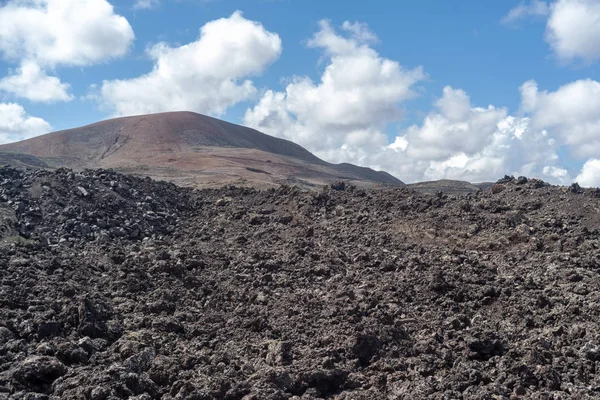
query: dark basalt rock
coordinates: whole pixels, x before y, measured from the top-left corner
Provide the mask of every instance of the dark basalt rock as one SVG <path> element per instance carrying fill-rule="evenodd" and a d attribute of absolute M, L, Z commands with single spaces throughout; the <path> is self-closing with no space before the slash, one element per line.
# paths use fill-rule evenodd
<path fill-rule="evenodd" d="M 600 360 L 599 295 L 600 233 L 599 195 L 596 190 L 554 187 L 536 179 L 505 177 L 493 187 L 466 196 L 418 194 L 407 188 L 374 191 L 334 185 L 312 193 L 286 186 L 265 191 L 229 186 L 216 190 L 193 190 L 107 171 L 31 171 L 2 167 L 0 177 L 0 398 L 23 399 L 263 399 L 596 398 L 600 382 L 596 365 Z"/>
<path fill-rule="evenodd" d="M 15 388 L 25 388 L 32 391 L 46 391 L 54 381 L 67 373 L 67 367 L 54 357 L 40 356 L 31 356 L 18 363 L 10 373 L 10 379 Z"/>

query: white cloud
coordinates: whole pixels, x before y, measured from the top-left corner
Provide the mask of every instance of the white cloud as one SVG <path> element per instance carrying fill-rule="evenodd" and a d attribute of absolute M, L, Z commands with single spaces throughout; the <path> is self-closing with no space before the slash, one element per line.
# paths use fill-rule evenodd
<path fill-rule="evenodd" d="M 536 81 L 528 81 L 521 86 L 523 109 L 531 115 L 534 126 L 539 129 L 548 129 L 554 132 L 564 145 L 568 146 L 570 151 L 578 157 L 590 157 L 600 153 L 600 82 L 589 79 L 573 81 L 552 92 L 545 91 L 539 92 Z"/>
<path fill-rule="evenodd" d="M 600 185 L 600 161 L 596 162 L 600 149 L 600 82 L 588 79 L 571 82 L 553 91 L 540 91 L 535 81 L 527 81 L 520 88 L 522 99 L 521 111 L 524 116 L 517 117 L 509 115 L 506 109 L 489 106 L 485 108 L 473 106 L 465 92 L 448 87 L 444 89 L 442 97 L 435 103 L 437 108 L 426 117 L 421 125 L 411 127 L 405 131 L 387 149 L 393 149 L 398 156 L 394 158 L 387 152 L 380 152 L 367 161 L 372 165 L 378 164 L 403 179 L 411 181 L 447 178 L 475 181 L 484 180 L 493 180 L 505 174 L 536 176 L 556 184 L 571 184 L 573 176 L 563 164 L 570 153 L 573 162 L 581 158 L 590 158 L 576 179 L 584 186 Z M 558 151 L 562 147 L 563 155 L 559 158 Z"/>
<path fill-rule="evenodd" d="M 352 23 L 348 21 L 345 21 L 342 26 L 342 29 L 346 31 L 351 33 L 354 38 L 358 41 L 362 43 L 377 43 L 379 40 L 377 36 L 369 29 L 367 23 L 356 22 Z"/>
<path fill-rule="evenodd" d="M 584 187 L 600 187 L 600 159 L 592 158 L 586 161 L 582 168 L 581 172 L 577 176 L 575 180 L 579 184 Z"/>
<path fill-rule="evenodd" d="M 507 116 L 507 110 L 490 106 L 486 108 L 473 107 L 467 96 L 465 105 L 465 93 L 461 90 L 456 90 L 450 87 L 446 87 L 442 97 L 437 103 L 440 112 L 431 112 L 425 119 L 422 126 L 414 126 L 408 129 L 407 134 L 409 145 L 407 150 L 411 157 L 415 158 L 436 160 L 445 159 L 459 153 L 473 155 L 481 149 L 492 139 L 498 128 L 498 124 Z M 458 98 L 459 105 L 452 108 L 448 104 Z M 466 108 L 460 115 L 456 114 L 455 108 Z"/>
<path fill-rule="evenodd" d="M 295 77 L 283 92 L 267 91 L 257 105 L 245 113 L 244 123 L 276 136 L 287 138 L 307 147 L 327 159 L 335 159 L 342 147 L 356 158 L 361 159 L 369 149 L 376 149 L 387 144 L 387 137 L 382 131 L 388 123 L 399 120 L 401 116 L 400 102 L 414 96 L 413 86 L 425 77 L 421 68 L 406 69 L 397 62 L 382 57 L 368 45 L 376 38 L 364 24 L 344 24 L 343 29 L 349 33 L 350 37 L 339 34 L 327 21 L 322 21 L 319 30 L 308 43 L 310 47 L 322 49 L 328 57 L 328 63 L 319 82 L 315 83 L 309 77 Z"/>
<path fill-rule="evenodd" d="M 4 91 L 13 94 L 18 97 L 25 98 L 33 101 L 50 103 L 60 101 L 69 101 L 74 98 L 68 93 L 70 85 L 62 83 L 57 77 L 49 76 L 35 63 L 30 61 L 25 61 L 16 72 L 8 76 L 0 79 L 0 91 Z"/>
<path fill-rule="evenodd" d="M 510 10 L 508 14 L 501 21 L 508 24 L 530 17 L 544 17 L 548 15 L 550 11 L 550 9 L 547 3 L 543 1 L 533 0 L 528 3 L 521 3 L 517 6 Z"/>
<path fill-rule="evenodd" d="M 0 52 L 8 59 L 25 59 L 34 61 L 42 67 L 54 67 L 58 65 L 86 66 L 115 57 L 123 56 L 128 50 L 134 39 L 134 33 L 126 18 L 114 13 L 112 5 L 105 0 L 13 0 L 0 7 Z"/>
<path fill-rule="evenodd" d="M 42 119 L 28 115 L 20 104 L 13 103 L 0 103 L 0 144 L 18 141 L 43 134 L 48 132 L 52 129 L 49 123 Z"/>
<path fill-rule="evenodd" d="M 580 60 L 588 64 L 600 59 L 600 0 L 556 0 L 550 4 L 537 0 L 533 0 L 528 3 L 522 3 L 511 10 L 503 19 L 502 23 L 510 23 L 531 17 L 547 17 L 545 39 L 560 62 L 566 63 Z"/>
<path fill-rule="evenodd" d="M 556 152 L 557 143 L 544 129 L 533 129 L 530 118 L 520 118 L 509 115 L 506 109 L 489 106 L 484 108 L 473 106 L 467 94 L 462 90 L 445 87 L 441 98 L 435 104 L 437 108 L 426 116 L 422 124 L 413 126 L 403 131 L 390 142 L 382 131 L 376 128 L 371 128 L 330 131 L 320 126 L 314 126 L 297 118 L 297 114 L 289 113 L 286 93 L 267 92 L 258 105 L 246 113 L 246 122 L 266 132 L 297 141 L 328 161 L 337 162 L 350 162 L 390 172 L 406 182 L 443 179 L 459 179 L 473 181 L 495 180 L 506 174 L 537 176 L 559 183 L 568 183 L 569 175 L 561 173 Z M 338 132 L 338 138 L 332 138 L 331 132 Z M 260 124 L 251 124 L 258 120 Z"/>
<path fill-rule="evenodd" d="M 188 110 L 216 115 L 221 115 L 231 106 L 254 96 L 257 91 L 252 82 L 244 78 L 260 73 L 280 56 L 282 49 L 281 41 L 278 35 L 268 31 L 259 23 L 245 19 L 240 12 L 235 12 L 230 17 L 212 21 L 202 27 L 197 41 L 178 47 L 172 47 L 165 43 L 160 43 L 148 50 L 155 63 L 153 70 L 149 73 L 133 79 L 104 81 L 98 94 L 105 106 L 118 115 L 127 115 L 179 110 Z"/>
<path fill-rule="evenodd" d="M 465 91 L 446 87 L 441 98 L 436 103 L 437 110 L 432 111 L 424 120 L 420 126 L 416 125 L 406 130 L 401 137 L 406 144 L 405 149 L 397 149 L 392 153 L 388 151 L 378 158 L 384 161 L 387 169 L 395 172 L 397 176 L 411 181 L 445 179 L 459 179 L 473 181 L 494 180 L 506 174 L 542 176 L 544 166 L 556 163 L 555 143 L 545 131 L 531 129 L 529 118 L 519 118 L 509 115 L 506 109 L 489 106 L 485 108 L 473 106 Z M 395 145 L 389 145 L 386 150 L 391 150 Z"/>
<path fill-rule="evenodd" d="M 563 179 L 568 177 L 568 172 L 566 169 L 554 166 L 545 166 L 542 171 L 544 175 L 552 177 L 558 179 Z"/>
<path fill-rule="evenodd" d="M 132 8 L 137 9 L 152 9 L 156 7 L 160 4 L 160 0 L 137 0 Z"/>
<path fill-rule="evenodd" d="M 522 84 L 519 89 L 521 94 L 521 107 L 523 111 L 528 112 L 534 111 L 537 105 L 538 95 L 538 90 L 537 83 L 533 80 L 529 80 Z"/>
<path fill-rule="evenodd" d="M 444 88 L 441 98 L 435 102 L 435 109 L 426 116 L 421 125 L 415 125 L 403 131 L 390 142 L 385 132 L 387 126 L 401 117 L 400 103 L 413 95 L 413 86 L 425 76 L 420 68 L 407 70 L 394 61 L 382 57 L 367 44 L 373 40 L 344 24 L 351 37 L 339 34 L 326 22 L 322 22 L 320 31 L 308 42 L 310 46 L 321 48 L 329 58 L 320 82 L 316 83 L 306 77 L 297 77 L 281 92 L 267 91 L 256 105 L 245 113 L 244 123 L 270 134 L 295 141 L 330 162 L 350 162 L 387 171 L 408 182 L 448 178 L 474 181 L 493 180 L 506 174 L 547 176 L 543 171 L 556 175 L 556 142 L 545 130 L 532 128 L 530 119 L 510 116 L 505 108 L 473 106 L 466 91 L 449 87 Z M 568 178 L 549 176 L 555 181 Z"/>
<path fill-rule="evenodd" d="M 471 106 L 469 96 L 461 89 L 455 90 L 448 86 L 443 89 L 443 97 L 438 100 L 436 104 L 444 115 L 451 120 L 456 121 L 460 121 L 465 119 L 471 111 Z"/>
<path fill-rule="evenodd" d="M 107 0 L 10 0 L 4 4 L 0 1 L 0 55 L 6 60 L 19 62 L 20 66 L 16 72 L 0 80 L 0 90 L 36 102 L 70 101 L 73 97 L 68 93 L 69 85 L 61 82 L 58 77 L 49 75 L 46 71 L 55 69 L 62 66 L 88 66 L 122 56 L 129 50 L 134 38 L 134 33 L 127 20 L 122 16 L 115 14 L 112 6 Z"/>
<path fill-rule="evenodd" d="M 551 5 L 551 13 L 547 23 L 546 32 L 546 39 L 559 59 L 563 61 L 568 62 L 580 59 L 588 63 L 600 59 L 600 0 L 559 0 Z"/>
<path fill-rule="evenodd" d="M 147 10 L 156 9 L 161 4 L 161 0 L 136 0 L 133 5 L 133 9 L 136 10 Z M 190 2 L 203 3 L 207 3 L 213 0 L 189 0 Z M 171 0 L 177 2 L 185 1 L 186 0 Z"/>

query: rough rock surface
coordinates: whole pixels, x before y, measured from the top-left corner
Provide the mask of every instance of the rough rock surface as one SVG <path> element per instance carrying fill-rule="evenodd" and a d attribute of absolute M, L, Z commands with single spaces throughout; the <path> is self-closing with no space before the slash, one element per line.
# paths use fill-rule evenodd
<path fill-rule="evenodd" d="M 407 188 L 383 191 L 368 191 L 338 184 L 313 193 L 287 187 L 265 191 L 234 187 L 197 191 L 105 171 L 23 171 L 0 167 L 0 398 L 23 399 L 410 399 L 533 399 L 598 398 L 600 394 L 600 297 L 599 293 L 600 193 L 591 189 L 551 187 L 540 181 L 507 178 L 493 188 L 466 196 L 420 195 Z"/>

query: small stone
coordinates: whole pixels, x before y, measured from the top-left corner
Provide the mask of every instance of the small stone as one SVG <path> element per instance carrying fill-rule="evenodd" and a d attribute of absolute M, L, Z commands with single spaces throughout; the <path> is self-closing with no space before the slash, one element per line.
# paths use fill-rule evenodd
<path fill-rule="evenodd" d="M 520 385 L 519 385 L 515 387 L 514 392 L 517 396 L 523 396 L 526 394 L 526 390 L 524 386 Z"/>
<path fill-rule="evenodd" d="M 32 392 L 28 392 L 30 393 L 26 393 L 19 397 L 17 398 L 24 400 L 48 400 L 49 396 L 45 394 Z"/>
<path fill-rule="evenodd" d="M 81 196 L 86 197 L 89 195 L 88 191 L 84 188 L 82 186 L 78 186 L 77 188 Z"/>
<path fill-rule="evenodd" d="M 293 216 L 291 215 L 284 215 L 277 218 L 277 222 L 278 222 L 284 225 L 288 225 L 293 219 Z"/>
<path fill-rule="evenodd" d="M 251 217 L 249 221 L 250 225 L 260 225 L 265 223 L 268 221 L 268 217 L 267 217 L 260 215 L 255 215 Z"/>
<path fill-rule="evenodd" d="M 55 354 L 55 350 L 52 345 L 46 342 L 43 342 L 36 347 L 36 353 L 42 355 L 48 356 L 52 356 Z"/>
<path fill-rule="evenodd" d="M 41 356 L 30 356 L 22 362 L 12 371 L 11 376 L 12 381 L 19 385 L 24 385 L 27 387 L 39 387 L 49 385 L 57 379 L 67 373 L 67 367 L 56 358 L 55 357 Z"/>
<path fill-rule="evenodd" d="M 78 364 L 84 364 L 88 362 L 89 355 L 84 349 L 71 342 L 67 342 L 61 344 L 57 346 L 56 356 L 60 360 L 67 365 Z"/>
<path fill-rule="evenodd" d="M 289 365 L 292 361 L 292 357 L 291 350 L 292 348 L 291 343 L 283 341 L 273 341 L 269 346 L 268 352 L 266 358 L 266 363 L 272 366 L 276 366 Z"/>
<path fill-rule="evenodd" d="M 0 327 L 0 345 L 2 345 L 6 343 L 10 340 L 15 338 L 15 336 L 12 331 L 5 327 Z"/>
<path fill-rule="evenodd" d="M 61 323 L 52 321 L 50 322 L 43 322 L 38 325 L 37 334 L 39 339 L 52 337 L 58 335 L 60 332 L 62 327 Z"/>
<path fill-rule="evenodd" d="M 100 244 L 102 244 L 110 242 L 110 235 L 108 231 L 104 230 L 103 230 L 96 234 L 96 242 Z"/>
<path fill-rule="evenodd" d="M 156 352 L 154 348 L 150 348 L 144 350 L 141 352 L 130 357 L 124 362 L 124 366 L 130 371 L 136 373 L 141 373 L 147 371 L 151 366 L 153 361 L 156 356 Z"/>
<path fill-rule="evenodd" d="M 344 191 L 346 187 L 346 185 L 344 181 L 339 180 L 332 183 L 330 186 L 333 190 L 340 191 Z"/>
<path fill-rule="evenodd" d="M 491 189 L 492 194 L 497 194 L 505 190 L 505 186 L 501 184 L 494 184 Z"/>
<path fill-rule="evenodd" d="M 111 394 L 109 389 L 105 387 L 99 386 L 91 390 L 90 396 L 90 400 L 103 400 L 107 399 L 110 395 Z"/>

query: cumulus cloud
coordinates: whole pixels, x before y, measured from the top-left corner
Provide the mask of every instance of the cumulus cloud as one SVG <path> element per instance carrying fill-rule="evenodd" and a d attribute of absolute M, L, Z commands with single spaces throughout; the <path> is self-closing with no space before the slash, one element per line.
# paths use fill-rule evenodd
<path fill-rule="evenodd" d="M 371 31 L 366 23 L 345 21 L 342 26 L 342 29 L 346 31 L 351 33 L 354 38 L 358 41 L 362 43 L 377 43 L 379 40 L 377 36 Z"/>
<path fill-rule="evenodd" d="M 338 33 L 326 22 L 322 22 L 320 31 L 309 41 L 309 45 L 322 48 L 330 59 L 318 84 L 306 77 L 297 77 L 281 92 L 267 91 L 258 103 L 246 112 L 244 120 L 246 124 L 271 134 L 298 142 L 328 161 L 335 162 L 350 162 L 388 171 L 408 182 L 441 179 L 460 179 L 472 181 L 493 180 L 506 174 L 535 175 L 548 178 L 556 182 L 568 181 L 568 174 L 561 173 L 556 152 L 558 143 L 546 130 L 533 128 L 531 118 L 510 116 L 506 109 L 493 106 L 475 107 L 465 91 L 448 87 L 444 88 L 442 95 L 434 104 L 436 108 L 426 116 L 421 124 L 412 126 L 398 134 L 392 141 L 385 134 L 387 124 L 400 118 L 400 103 L 413 95 L 413 87 L 424 75 L 420 68 L 407 70 L 394 61 L 383 58 L 363 41 L 351 33 L 349 38 Z"/>
<path fill-rule="evenodd" d="M 536 82 L 532 80 L 524 83 L 520 88 L 522 100 L 522 111 L 531 118 L 532 126 L 536 129 L 543 129 L 553 133 L 558 142 L 574 160 L 588 159 L 575 179 L 581 186 L 600 186 L 600 162 L 597 158 L 600 151 L 600 82 L 590 79 L 584 79 L 568 83 L 553 91 L 540 91 Z M 543 171 L 548 175 L 565 184 L 569 177 L 567 170 L 563 168 L 555 167 Z"/>
<path fill-rule="evenodd" d="M 582 61 L 588 64 L 600 59 L 600 0 L 556 0 L 550 4 L 538 0 L 534 0 L 528 3 L 522 3 L 513 9 L 502 19 L 502 23 L 510 23 L 531 17 L 547 17 L 545 39 L 558 59 L 564 63 L 576 61 Z"/>
<path fill-rule="evenodd" d="M 524 111 L 531 115 L 533 125 L 537 128 L 548 129 L 553 131 L 575 156 L 582 157 L 590 157 L 600 153 L 600 82 L 589 79 L 573 81 L 561 87 L 554 92 L 544 91 L 539 92 L 536 81 L 528 81 L 521 86 L 522 104 Z"/>
<path fill-rule="evenodd" d="M 452 121 L 460 121 L 465 119 L 471 111 L 471 105 L 469 96 L 467 95 L 465 91 L 458 89 L 454 89 L 448 86 L 443 89 L 443 95 L 436 103 L 436 105 L 447 118 Z"/>
<path fill-rule="evenodd" d="M 246 124 L 271 134 L 289 139 L 308 147 L 326 158 L 335 158 L 338 150 L 345 146 L 348 152 L 356 150 L 358 154 L 386 144 L 387 139 L 383 131 L 387 123 L 399 120 L 402 114 L 400 106 L 401 102 L 414 96 L 414 85 L 426 76 L 421 68 L 406 69 L 397 62 L 380 56 L 370 45 L 377 37 L 363 24 L 345 22 L 342 28 L 348 35 L 339 34 L 327 21 L 321 21 L 319 30 L 308 42 L 309 47 L 321 49 L 328 58 L 328 63 L 318 83 L 307 77 L 295 77 L 283 92 L 267 91 L 256 105 L 247 111 L 244 118 Z"/>
<path fill-rule="evenodd" d="M 259 74 L 280 56 L 282 49 L 281 40 L 277 34 L 269 32 L 259 23 L 245 19 L 238 10 L 229 17 L 209 22 L 201 28 L 199 40 L 179 47 L 172 47 L 165 43 L 160 43 L 149 49 L 148 53 L 155 63 L 152 71 L 135 79 L 104 81 L 99 91 L 98 95 L 105 106 L 117 115 L 127 115 L 179 110 L 188 110 L 221 116 L 230 106 L 253 97 L 257 91 L 252 81 L 244 78 Z"/>
<path fill-rule="evenodd" d="M 59 78 L 47 75 L 35 62 L 29 61 L 25 61 L 18 70 L 6 77 L 0 79 L 0 91 L 4 91 L 19 97 L 28 99 L 32 101 L 50 103 L 60 101 L 70 101 L 74 97 L 68 93 L 69 89 L 69 85 L 61 82 Z"/>
<path fill-rule="evenodd" d="M 447 86 L 421 124 L 408 127 L 390 141 L 386 133 L 389 124 L 401 119 L 401 103 L 415 94 L 414 86 L 426 76 L 421 68 L 407 69 L 395 61 L 384 58 L 370 46 L 375 35 L 365 34 L 366 26 L 346 23 L 342 26 L 345 35 L 337 31 L 325 20 L 320 29 L 307 44 L 312 47 L 321 49 L 329 59 L 319 82 L 315 83 L 309 77 L 295 77 L 282 92 L 268 90 L 254 107 L 247 110 L 244 119 L 245 124 L 270 134 L 296 141 L 329 162 L 350 162 L 387 171 L 408 182 L 446 178 L 479 181 L 495 179 L 509 173 L 516 174 L 546 176 L 558 181 L 569 177 L 557 176 L 553 168 L 557 167 L 556 142 L 544 129 L 533 129 L 530 118 L 510 116 L 506 109 L 492 106 L 482 107 L 473 106 L 467 92 Z"/>
<path fill-rule="evenodd" d="M 48 132 L 52 129 L 49 123 L 42 119 L 37 117 L 33 117 L 27 114 L 22 106 L 16 103 L 0 103 L 0 144 L 18 141 L 43 134 Z"/>
<path fill-rule="evenodd" d="M 588 63 L 600 59 L 600 0 L 559 0 L 551 5 L 551 12 L 547 24 L 546 39 L 558 58 L 563 61 L 568 62 L 580 59 Z"/>
<path fill-rule="evenodd" d="M 506 174 L 547 176 L 557 160 L 555 140 L 545 131 L 532 129 L 530 119 L 508 115 L 507 109 L 492 106 L 478 107 L 472 105 L 467 94 L 462 90 L 445 87 L 442 96 L 436 103 L 436 108 L 426 116 L 422 124 L 410 127 L 390 145 L 379 159 L 386 163 L 388 169 L 394 170 L 399 177 L 408 176 L 411 181 L 421 180 L 458 179 L 476 181 L 494 180 Z M 394 145 L 400 141 L 406 144 L 399 148 Z"/>
<path fill-rule="evenodd" d="M 25 59 L 36 61 L 39 65 L 52 67 L 60 65 L 86 66 L 115 57 L 120 57 L 127 52 L 134 38 L 134 33 L 126 18 L 114 13 L 112 5 L 105 0 L 13 0 L 0 7 L 0 51 L 7 59 Z"/>
<path fill-rule="evenodd" d="M 547 176 L 549 176 L 556 179 L 563 179 L 568 177 L 568 171 L 565 169 L 560 167 L 554 166 L 545 166 L 543 169 L 543 174 Z"/>
<path fill-rule="evenodd" d="M 122 16 L 115 14 L 112 6 L 107 0 L 12 0 L 0 5 L 0 55 L 6 60 L 19 62 L 21 65 L 17 72 L 2 79 L 0 90 L 34 101 L 48 102 L 72 100 L 72 96 L 68 94 L 68 85 L 60 82 L 58 77 L 48 75 L 47 71 L 63 66 L 87 66 L 122 56 L 129 50 L 134 38 L 134 33 L 127 20 Z"/>
<path fill-rule="evenodd" d="M 446 87 L 441 98 L 435 103 L 436 107 L 424 120 L 422 124 L 411 127 L 402 133 L 386 150 L 392 149 L 401 157 L 394 159 L 388 151 L 378 154 L 371 164 L 378 162 L 381 166 L 401 177 L 408 176 L 415 180 L 425 180 L 447 178 L 475 181 L 492 180 L 505 174 L 536 176 L 557 184 L 569 184 L 575 179 L 563 164 L 588 159 L 576 179 L 583 186 L 600 186 L 599 163 L 597 156 L 600 151 L 600 83 L 590 79 L 574 81 L 560 87 L 554 91 L 540 90 L 537 83 L 532 80 L 521 84 L 521 117 L 509 115 L 508 110 L 491 106 L 485 108 L 473 106 L 465 91 Z"/>
<path fill-rule="evenodd" d="M 502 22 L 508 24 L 524 19 L 531 17 L 544 17 L 548 15 L 551 10 L 546 2 L 537 0 L 534 0 L 528 3 L 521 3 L 517 6 L 510 10 L 508 14 L 502 19 Z"/>
<path fill-rule="evenodd" d="M 600 187 L 600 159 L 591 158 L 585 162 L 580 173 L 576 177 L 575 181 L 584 187 Z"/>

